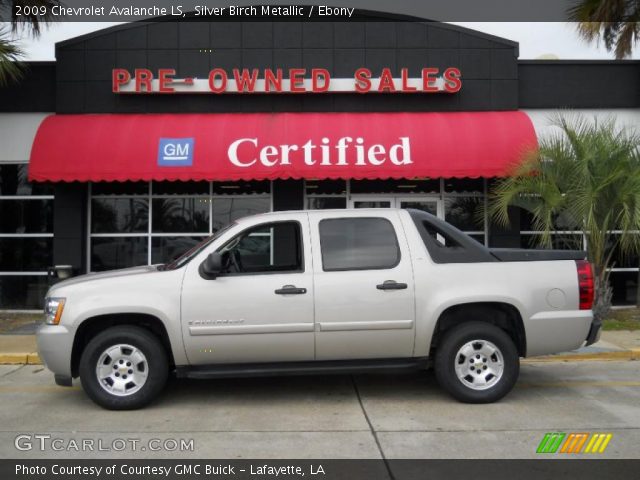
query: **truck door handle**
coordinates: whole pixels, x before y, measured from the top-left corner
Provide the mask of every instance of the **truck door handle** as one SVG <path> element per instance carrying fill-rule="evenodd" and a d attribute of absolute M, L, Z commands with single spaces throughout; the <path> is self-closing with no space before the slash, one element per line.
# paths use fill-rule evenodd
<path fill-rule="evenodd" d="M 396 290 L 407 289 L 408 287 L 406 283 L 399 283 L 393 280 L 387 280 L 381 284 L 377 284 L 376 288 L 380 290 Z"/>
<path fill-rule="evenodd" d="M 308 289 L 304 288 L 298 288 L 293 285 L 286 285 L 281 288 L 274 291 L 275 294 L 283 295 L 296 294 L 306 294 Z"/>

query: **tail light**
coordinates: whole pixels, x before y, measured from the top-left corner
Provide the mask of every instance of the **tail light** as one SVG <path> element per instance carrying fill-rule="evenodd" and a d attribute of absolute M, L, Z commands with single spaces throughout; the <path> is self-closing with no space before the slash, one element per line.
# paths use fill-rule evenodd
<path fill-rule="evenodd" d="M 585 260 L 577 260 L 576 263 L 578 277 L 579 291 L 579 306 L 580 310 L 588 310 L 592 308 L 594 297 L 594 279 L 591 264 Z"/>

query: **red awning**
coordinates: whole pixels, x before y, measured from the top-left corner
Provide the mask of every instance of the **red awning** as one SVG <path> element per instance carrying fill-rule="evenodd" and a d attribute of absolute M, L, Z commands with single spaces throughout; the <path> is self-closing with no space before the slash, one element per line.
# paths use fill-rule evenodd
<path fill-rule="evenodd" d="M 519 162 L 524 151 L 537 146 L 536 136 L 530 118 L 522 111 L 505 112 L 449 113 L 278 113 L 218 114 L 98 114 L 49 116 L 40 126 L 33 144 L 28 179 L 35 181 L 244 180 L 303 178 L 326 179 L 375 179 L 429 177 L 493 177 L 506 175 L 515 163 Z"/>

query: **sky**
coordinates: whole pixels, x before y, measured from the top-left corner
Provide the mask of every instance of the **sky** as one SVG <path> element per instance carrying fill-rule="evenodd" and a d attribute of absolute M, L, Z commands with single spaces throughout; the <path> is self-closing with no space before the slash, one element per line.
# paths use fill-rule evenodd
<path fill-rule="evenodd" d="M 561 59 L 613 59 L 613 54 L 606 51 L 604 47 L 586 43 L 579 38 L 573 24 L 557 22 L 454 22 L 455 24 L 515 41 L 520 42 L 520 59 L 535 59 L 541 56 L 554 55 Z M 55 60 L 54 51 L 55 43 L 63 40 L 118 24 L 119 23 L 97 22 L 74 23 L 69 22 L 50 25 L 37 40 L 25 37 L 21 38 L 21 45 L 26 54 L 25 60 L 37 61 L 50 60 Z M 633 53 L 633 59 L 640 59 L 640 44 Z"/>

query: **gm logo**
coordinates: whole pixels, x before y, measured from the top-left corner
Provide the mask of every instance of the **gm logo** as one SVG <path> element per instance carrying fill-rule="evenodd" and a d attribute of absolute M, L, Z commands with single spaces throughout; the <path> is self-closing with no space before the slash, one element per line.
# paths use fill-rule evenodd
<path fill-rule="evenodd" d="M 194 138 L 160 138 L 158 153 L 158 166 L 192 166 L 193 160 Z"/>

